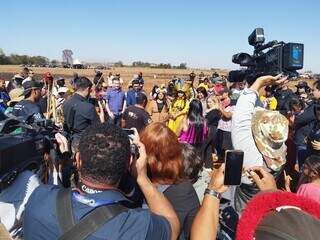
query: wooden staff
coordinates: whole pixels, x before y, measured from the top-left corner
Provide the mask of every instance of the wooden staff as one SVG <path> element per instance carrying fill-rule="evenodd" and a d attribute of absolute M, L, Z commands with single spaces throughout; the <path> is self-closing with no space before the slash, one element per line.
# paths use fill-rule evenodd
<path fill-rule="evenodd" d="M 52 118 L 55 123 L 57 119 L 55 118 L 57 117 L 56 112 L 56 99 L 54 95 L 52 93 L 53 88 L 56 86 L 54 81 L 53 80 L 52 84 L 48 84 L 47 95 L 47 113 L 46 118 L 49 119 L 50 119 L 52 115 Z"/>
<path fill-rule="evenodd" d="M 49 80 L 46 84 L 47 88 L 47 94 L 46 92 L 47 98 L 47 107 L 46 118 L 49 119 L 50 119 L 51 101 L 51 95 L 52 85 L 53 84 L 49 84 Z M 51 85 L 51 89 L 50 90 L 50 85 Z"/>

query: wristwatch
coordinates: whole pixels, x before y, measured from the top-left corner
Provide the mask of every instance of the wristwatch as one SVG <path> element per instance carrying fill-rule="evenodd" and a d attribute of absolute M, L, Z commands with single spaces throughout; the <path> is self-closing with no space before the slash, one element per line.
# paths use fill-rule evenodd
<path fill-rule="evenodd" d="M 220 200 L 222 198 L 222 194 L 213 190 L 212 190 L 208 188 L 206 188 L 204 194 L 208 194 L 214 197 L 215 197 Z"/>

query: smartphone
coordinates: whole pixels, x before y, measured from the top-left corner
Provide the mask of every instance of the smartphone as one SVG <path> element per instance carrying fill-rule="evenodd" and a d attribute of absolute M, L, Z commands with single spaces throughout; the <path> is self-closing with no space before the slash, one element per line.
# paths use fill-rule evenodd
<path fill-rule="evenodd" d="M 135 135 L 135 134 L 134 130 L 125 128 L 121 129 L 129 136 L 130 135 Z"/>
<path fill-rule="evenodd" d="M 243 165 L 244 152 L 240 150 L 228 150 L 226 151 L 225 160 L 225 170 L 224 185 L 240 185 L 241 181 L 241 180 Z"/>

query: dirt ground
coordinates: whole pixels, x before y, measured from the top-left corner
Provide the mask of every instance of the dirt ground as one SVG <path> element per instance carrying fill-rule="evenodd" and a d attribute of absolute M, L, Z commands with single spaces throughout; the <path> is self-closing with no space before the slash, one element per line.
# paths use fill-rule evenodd
<path fill-rule="evenodd" d="M 200 72 L 204 72 L 205 75 L 211 76 L 214 71 L 222 75 L 227 75 L 229 70 L 219 70 L 221 69 L 213 70 L 189 69 L 166 69 L 144 68 L 123 67 L 121 68 L 113 68 L 109 70 L 100 70 L 106 78 L 110 72 L 114 73 L 120 73 L 121 77 L 124 81 L 124 88 L 126 91 L 128 83 L 132 80 L 132 77 L 142 71 L 145 82 L 145 87 L 144 87 L 147 92 L 150 92 L 153 86 L 156 85 L 167 84 L 174 76 L 183 77 L 187 77 L 190 72 L 194 71 L 198 76 Z M 72 79 L 74 73 L 78 73 L 81 76 L 85 76 L 89 78 L 89 79 L 93 79 L 95 73 L 94 69 L 76 69 L 54 68 L 29 68 L 34 71 L 35 75 L 35 79 L 41 79 L 44 73 L 49 72 L 56 78 L 60 77 L 64 77 L 67 81 Z M 0 65 L 0 78 L 7 80 L 11 79 L 13 76 L 21 71 L 22 67 L 14 65 Z M 289 85 L 294 91 L 297 83 L 297 81 L 291 81 Z M 314 80 L 307 80 L 310 86 Z"/>
<path fill-rule="evenodd" d="M 124 81 L 124 85 L 126 90 L 128 84 L 133 78 L 134 75 L 142 71 L 145 82 L 145 89 L 149 92 L 155 84 L 157 85 L 166 84 L 175 76 L 183 77 L 187 77 L 190 72 L 193 71 L 198 75 L 200 72 L 204 72 L 205 75 L 212 75 L 215 71 L 210 70 L 188 69 L 184 70 L 180 69 L 166 69 L 144 68 L 138 68 L 125 67 L 121 68 L 113 68 L 109 70 L 98 70 L 103 72 L 103 76 L 106 78 L 110 72 L 114 73 L 120 73 L 121 77 Z M 44 73 L 50 71 L 54 78 L 63 77 L 67 80 L 72 79 L 74 73 L 78 73 L 79 75 L 88 77 L 89 79 L 93 79 L 95 73 L 94 69 L 76 69 L 54 68 L 29 68 L 34 71 L 35 75 L 35 79 L 41 79 Z M 7 80 L 11 79 L 13 76 L 21 71 L 22 67 L 13 65 L 0 65 L 0 78 Z M 228 71 L 226 70 L 217 70 L 216 73 L 227 75 Z"/>

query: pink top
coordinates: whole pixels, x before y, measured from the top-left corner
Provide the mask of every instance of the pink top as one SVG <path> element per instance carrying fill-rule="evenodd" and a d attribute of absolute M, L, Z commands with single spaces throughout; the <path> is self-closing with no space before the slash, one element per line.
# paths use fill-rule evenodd
<path fill-rule="evenodd" d="M 313 183 L 310 183 L 306 184 L 302 184 L 299 188 L 297 192 L 297 195 L 300 195 L 314 200 L 318 202 L 320 202 L 320 185 L 318 185 Z"/>
<path fill-rule="evenodd" d="M 181 142 L 190 143 L 188 144 L 194 145 L 196 140 L 194 124 L 191 124 L 191 122 L 187 131 L 182 131 L 179 137 L 180 142 Z M 202 135 L 202 143 L 203 143 L 205 138 L 207 137 L 208 131 L 207 123 L 205 120 Z"/>

